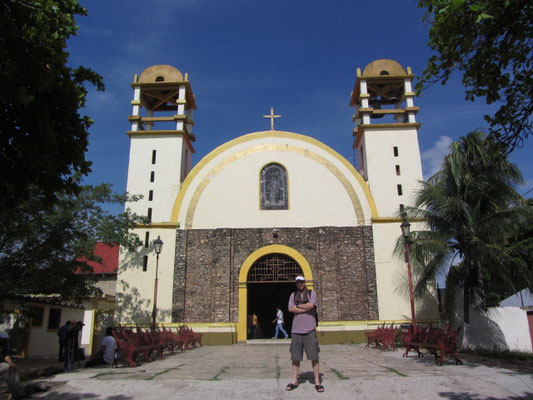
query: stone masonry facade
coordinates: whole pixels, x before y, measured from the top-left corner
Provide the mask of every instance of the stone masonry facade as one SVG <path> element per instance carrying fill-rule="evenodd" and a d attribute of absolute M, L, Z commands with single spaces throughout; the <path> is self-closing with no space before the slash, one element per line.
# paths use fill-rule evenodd
<path fill-rule="evenodd" d="M 295 249 L 305 257 L 311 267 L 318 298 L 319 321 L 349 321 L 378 319 L 378 312 L 374 250 L 371 226 L 349 227 L 276 228 L 277 238 L 274 238 L 274 228 L 234 229 L 201 229 L 177 230 L 176 253 L 174 275 L 172 321 L 177 322 L 238 322 L 238 279 L 241 266 L 248 256 L 257 249 L 272 244 L 281 244 Z"/>

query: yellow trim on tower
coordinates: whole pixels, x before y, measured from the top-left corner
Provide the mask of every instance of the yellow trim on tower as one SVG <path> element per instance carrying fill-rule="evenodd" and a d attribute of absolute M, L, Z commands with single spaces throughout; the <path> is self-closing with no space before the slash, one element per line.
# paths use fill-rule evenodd
<path fill-rule="evenodd" d="M 156 223 L 143 224 L 139 224 L 135 227 L 138 228 L 142 228 L 146 229 L 153 228 L 171 228 L 175 229 L 180 227 L 180 224 L 176 222 L 158 222 Z"/>
<path fill-rule="evenodd" d="M 183 183 L 174 203 L 171 215 L 171 221 L 177 222 L 179 214 L 185 195 L 195 178 L 206 165 L 216 157 L 232 147 L 254 140 L 264 138 L 285 138 L 303 141 L 316 146 L 330 154 L 344 165 L 351 173 L 360 185 L 364 193 L 370 208 L 372 218 L 378 217 L 377 207 L 370 191 L 368 185 L 358 171 L 343 157 L 333 149 L 321 142 L 308 136 L 290 132 L 280 131 L 262 131 L 245 135 L 225 143 L 212 151 L 196 164 L 196 165 L 189 173 Z"/>
<path fill-rule="evenodd" d="M 239 304 L 237 330 L 237 341 L 240 342 L 246 341 L 247 337 L 247 280 L 249 271 L 255 262 L 260 258 L 266 255 L 274 253 L 279 253 L 284 254 L 294 259 L 302 269 L 308 288 L 313 290 L 313 277 L 311 267 L 303 255 L 293 248 L 282 245 L 276 244 L 262 247 L 256 250 L 248 256 L 242 265 L 239 274 L 238 284 L 239 296 Z"/>

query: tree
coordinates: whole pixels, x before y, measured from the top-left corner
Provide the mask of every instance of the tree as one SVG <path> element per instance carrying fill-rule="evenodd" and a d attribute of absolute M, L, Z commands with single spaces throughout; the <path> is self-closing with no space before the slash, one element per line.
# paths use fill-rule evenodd
<path fill-rule="evenodd" d="M 83 86 L 87 83 L 95 85 L 98 90 L 104 90 L 101 75 L 81 66 L 74 69 L 67 66 L 68 54 L 65 50 L 67 39 L 76 34 L 75 15 L 86 15 L 86 10 L 78 4 L 78 0 L 0 0 L 0 131 L 0 207 L 4 217 L 13 217 L 13 211 L 21 201 L 36 204 L 30 197 L 38 195 L 43 207 L 52 204 L 60 193 L 76 193 L 80 188 L 73 176 L 74 171 L 86 175 L 90 170 L 90 163 L 85 158 L 88 142 L 88 129 L 92 122 L 89 117 L 80 115 L 79 111 L 85 104 L 87 89 Z"/>
<path fill-rule="evenodd" d="M 518 273 L 511 271 L 511 278 L 513 281 L 513 286 L 503 285 L 498 276 L 489 276 L 487 286 L 488 306 L 498 306 L 501 301 L 521 290 L 526 289 L 533 280 L 533 220 L 529 225 L 516 234 L 508 238 L 505 248 L 506 253 L 514 259 L 518 266 Z M 528 207 L 533 211 L 533 197 L 525 201 Z M 523 273 L 529 274 L 529 280 L 523 280 Z"/>
<path fill-rule="evenodd" d="M 437 53 L 430 58 L 417 87 L 418 91 L 437 82 L 446 83 L 455 70 L 463 73 L 462 81 L 466 91 L 466 99 L 484 98 L 487 104 L 497 103 L 501 105 L 494 115 L 485 115 L 490 127 L 490 134 L 510 151 L 522 144 L 524 139 L 531 135 L 533 106 L 533 76 L 531 72 L 533 65 L 533 2 L 526 0 L 418 0 L 418 6 L 427 10 L 424 18 L 430 25 L 428 46 Z"/>
<path fill-rule="evenodd" d="M 98 293 L 93 285 L 94 277 L 90 274 L 79 274 L 79 270 L 89 272 L 90 268 L 80 258 L 95 260 L 94 250 L 96 242 L 117 243 L 126 251 L 134 251 L 141 243 L 139 237 L 129 231 L 139 223 L 147 223 L 146 218 L 137 216 L 128 211 L 115 216 L 104 209 L 105 204 L 122 204 L 126 201 L 136 201 L 135 197 L 129 198 L 114 194 L 109 183 L 96 186 L 80 186 L 80 193 L 76 195 L 60 195 L 55 206 L 44 211 L 37 207 L 41 204 L 40 193 L 23 202 L 18 203 L 16 208 L 17 218 L 5 221 L 5 225 L 0 226 L 0 289 L 1 297 L 35 295 L 59 295 L 67 299 L 79 300 Z"/>
<path fill-rule="evenodd" d="M 412 232 L 411 254 L 419 275 L 415 290 L 417 294 L 423 293 L 428 283 L 434 279 L 436 274 L 449 270 L 446 281 L 445 310 L 449 316 L 453 312 L 458 291 L 463 290 L 464 322 L 469 323 L 469 307 L 486 308 L 486 282 L 488 276 L 497 277 L 502 284 L 513 287 L 517 275 L 528 282 L 527 272 L 506 253 L 504 247 L 507 238 L 516 234 L 531 221 L 531 210 L 523 204 L 523 200 L 514 187 L 522 182 L 522 176 L 518 168 L 501 153 L 501 147 L 481 131 L 474 131 L 450 145 L 450 153 L 445 159 L 441 169 L 426 182 L 422 182 L 422 186 L 417 195 L 414 207 L 406 208 L 408 216 L 425 220 L 428 230 Z M 458 265 L 451 267 L 453 263 L 461 261 Z M 399 241 L 397 249 L 402 248 Z"/>

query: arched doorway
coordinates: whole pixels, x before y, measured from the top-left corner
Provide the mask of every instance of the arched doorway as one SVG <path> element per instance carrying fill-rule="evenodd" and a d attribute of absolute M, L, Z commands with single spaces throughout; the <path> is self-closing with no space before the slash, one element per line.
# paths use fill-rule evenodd
<path fill-rule="evenodd" d="M 249 255 L 243 263 L 239 272 L 238 285 L 239 308 L 238 312 L 237 335 L 237 340 L 244 343 L 247 339 L 248 301 L 248 277 L 251 270 L 255 263 L 264 256 L 272 254 L 277 254 L 286 255 L 296 262 L 301 269 L 303 275 L 306 279 L 307 285 L 309 289 L 313 289 L 313 276 L 310 265 L 304 256 L 296 250 L 287 246 L 278 244 L 274 244 L 259 248 Z M 252 281 L 250 285 L 254 284 Z M 274 318 L 273 316 L 270 323 Z"/>
<path fill-rule="evenodd" d="M 279 307 L 283 312 L 285 321 L 284 326 L 286 331 L 290 332 L 292 324 L 292 315 L 288 311 L 288 300 L 291 293 L 295 290 L 294 281 L 295 277 L 299 275 L 303 275 L 303 271 L 296 261 L 291 257 L 287 255 L 278 253 L 272 253 L 261 257 L 253 264 L 249 272 L 247 280 L 248 294 L 247 292 L 248 300 L 249 315 L 257 314 L 259 323 L 259 333 L 258 338 L 269 338 L 273 337 L 275 330 L 275 326 L 272 322 L 276 314 L 276 308 Z M 249 334 L 247 339 L 251 339 Z"/>

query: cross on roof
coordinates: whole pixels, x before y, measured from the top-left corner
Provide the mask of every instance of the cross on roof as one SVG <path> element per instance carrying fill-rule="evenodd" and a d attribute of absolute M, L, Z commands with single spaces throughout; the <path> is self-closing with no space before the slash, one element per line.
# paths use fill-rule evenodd
<path fill-rule="evenodd" d="M 277 118 L 281 118 L 281 115 L 274 115 L 274 110 L 272 106 L 270 110 L 270 115 L 264 115 L 263 118 L 266 118 L 271 120 L 271 130 L 274 130 L 274 119 Z"/>

